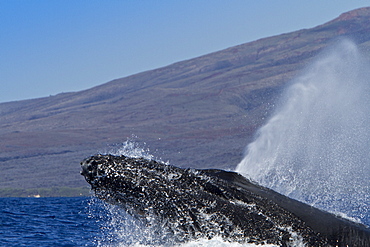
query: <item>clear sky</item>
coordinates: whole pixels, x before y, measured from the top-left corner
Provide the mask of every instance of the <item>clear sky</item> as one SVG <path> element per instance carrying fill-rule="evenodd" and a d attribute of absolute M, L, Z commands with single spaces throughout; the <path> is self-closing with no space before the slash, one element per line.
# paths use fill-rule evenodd
<path fill-rule="evenodd" d="M 147 70 L 153 69 L 261 38 L 306 28 L 311 28 L 335 18 L 344 12 L 361 7 L 370 6 L 370 1 L 354 0 L 312 0 L 308 1 L 286 0 L 188 0 L 181 1 L 171 0 L 54 0 L 0 0 L 0 102 L 42 97 L 67 92 L 83 90 L 119 78 Z"/>

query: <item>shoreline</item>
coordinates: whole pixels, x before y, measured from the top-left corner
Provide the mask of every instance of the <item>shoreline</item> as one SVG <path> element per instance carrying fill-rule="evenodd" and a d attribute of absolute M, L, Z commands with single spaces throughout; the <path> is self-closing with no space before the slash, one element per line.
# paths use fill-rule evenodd
<path fill-rule="evenodd" d="M 82 187 L 70 187 L 62 186 L 60 187 L 55 187 L 33 188 L 0 188 L 0 198 L 18 197 L 19 198 L 35 198 L 56 197 L 82 197 L 91 196 L 90 189 L 88 186 Z"/>

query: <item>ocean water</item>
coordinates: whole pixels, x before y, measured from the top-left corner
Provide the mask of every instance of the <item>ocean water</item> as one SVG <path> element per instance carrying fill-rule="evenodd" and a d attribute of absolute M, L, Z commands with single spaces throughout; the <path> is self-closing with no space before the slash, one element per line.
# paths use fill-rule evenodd
<path fill-rule="evenodd" d="M 0 246 L 41 246 L 115 246 L 119 247 L 124 246 L 155 246 L 150 241 L 157 237 L 150 230 L 141 225 L 119 208 L 104 203 L 93 197 L 77 197 L 75 198 L 0 198 Z M 167 244 L 158 246 L 173 246 L 190 247 L 201 246 L 224 247 L 254 247 L 257 245 L 224 242 L 221 238 L 215 238 L 211 240 L 202 239 L 181 245 L 177 245 Z M 272 247 L 275 245 L 264 245 L 268 247 Z M 299 242 L 296 246 L 300 246 Z"/>
<path fill-rule="evenodd" d="M 90 198 L 80 198 L 0 198 L 0 246 L 96 246 L 95 239 L 100 233 L 98 221 L 89 215 L 89 208 Z"/>

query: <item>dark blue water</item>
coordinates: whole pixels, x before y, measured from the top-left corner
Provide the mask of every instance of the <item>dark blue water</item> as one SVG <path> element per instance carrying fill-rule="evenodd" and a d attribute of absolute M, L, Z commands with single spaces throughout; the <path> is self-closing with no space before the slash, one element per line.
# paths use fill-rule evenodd
<path fill-rule="evenodd" d="M 152 239 L 151 233 L 145 230 L 142 225 L 135 223 L 133 219 L 122 211 L 113 206 L 105 204 L 95 198 L 78 197 L 74 198 L 0 198 L 0 246 L 112 246 L 129 246 L 143 239 Z M 237 246 L 230 243 L 207 241 L 201 244 L 199 242 L 188 246 Z M 367 215 L 365 224 L 370 224 L 370 219 Z M 144 246 L 153 246 L 150 244 Z"/>
<path fill-rule="evenodd" d="M 101 233 L 99 219 L 91 216 L 91 198 L 77 198 L 0 198 L 0 246 L 97 246 L 97 241 Z M 100 206 L 96 203 L 95 207 Z"/>

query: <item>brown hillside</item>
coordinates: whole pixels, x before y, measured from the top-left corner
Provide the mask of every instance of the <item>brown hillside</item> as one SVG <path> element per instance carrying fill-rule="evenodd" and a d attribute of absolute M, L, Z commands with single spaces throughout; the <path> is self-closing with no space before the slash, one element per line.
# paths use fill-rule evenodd
<path fill-rule="evenodd" d="M 50 97 L 0 104 L 0 167 L 2 174 L 0 181 L 0 188 L 32 188 L 61 186 L 74 187 L 84 186 L 85 182 L 79 174 L 79 162 L 87 156 L 110 149 L 110 145 L 121 143 L 134 134 L 138 137 L 137 142 L 146 142 L 152 154 L 179 166 L 187 167 L 232 169 L 240 161 L 245 145 L 251 141 L 257 128 L 261 126 L 270 113 L 279 94 L 286 84 L 303 69 L 317 53 L 340 37 L 348 37 L 354 40 L 366 54 L 370 55 L 370 8 L 363 8 L 343 14 L 328 23 L 312 28 L 262 39 L 157 69 L 115 80 L 84 91 L 60 94 Z"/>

